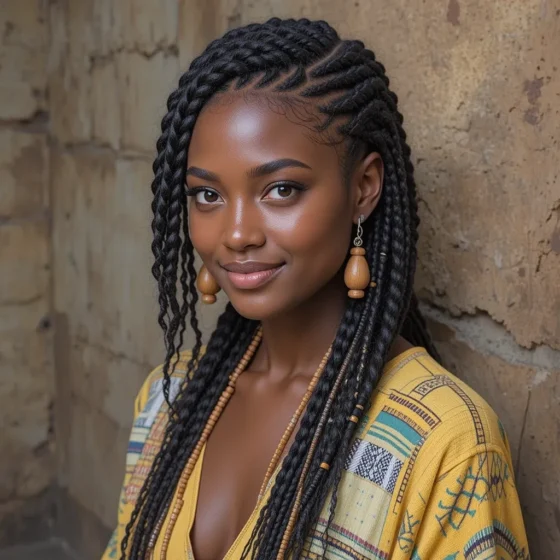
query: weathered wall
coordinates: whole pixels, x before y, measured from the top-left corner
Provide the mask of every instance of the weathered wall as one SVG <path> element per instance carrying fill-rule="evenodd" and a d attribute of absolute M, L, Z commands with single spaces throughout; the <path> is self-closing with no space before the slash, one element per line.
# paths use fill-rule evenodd
<path fill-rule="evenodd" d="M 0 13 L 0 382 L 0 543 L 5 544 L 24 538 L 31 533 L 38 535 L 48 533 L 51 519 L 47 495 L 55 474 L 54 468 L 51 411 L 53 394 L 52 341 L 49 315 L 50 303 L 50 260 L 47 132 L 44 112 L 46 108 L 46 57 L 48 42 L 45 4 L 38 0 L 11 0 L 2 3 Z"/>
<path fill-rule="evenodd" d="M 1 278 L 2 298 L 9 293 L 9 313 L 0 325 L 12 334 L 2 338 L 2 368 L 42 396 L 34 405 L 22 388 L 21 408 L 28 405 L 26 438 L 37 424 L 45 430 L 48 395 L 48 330 L 35 328 L 48 308 L 47 290 L 48 238 L 43 221 L 47 172 L 52 188 L 56 404 L 59 484 L 66 492 L 64 512 L 88 557 L 94 557 L 115 517 L 133 396 L 148 370 L 161 359 L 160 335 L 155 324 L 156 300 L 150 273 L 150 164 L 166 97 L 194 54 L 227 28 L 276 15 L 327 19 L 344 35 L 363 39 L 385 64 L 399 98 L 416 163 L 422 223 L 417 287 L 447 365 L 470 382 L 496 408 L 508 430 L 534 558 L 553 560 L 560 545 L 560 287 L 560 188 L 557 175 L 560 83 L 560 0 L 407 2 L 351 1 L 327 0 L 120 0 L 50 0 L 46 26 L 43 17 L 47 2 L 21 0 L 6 3 L 31 31 L 26 34 L 33 48 L 11 48 L 10 33 L 4 32 L 3 57 L 14 62 L 0 66 L 10 76 L 9 89 L 0 88 L 1 114 L 2 169 L 10 196 L 2 199 L 0 234 L 14 240 L 3 261 L 15 272 L 27 258 L 30 272 Z M 13 366 L 30 335 L 46 356 L 25 346 L 29 366 Z M 30 147 L 45 158 L 26 156 L 14 165 L 22 149 Z M 44 61 L 46 29 L 50 29 L 50 61 Z M 15 187 L 26 181 L 38 188 L 21 192 Z M 211 324 L 213 309 L 205 318 Z"/>
<path fill-rule="evenodd" d="M 116 517 L 116 500 L 122 480 L 125 448 L 132 419 L 132 400 L 146 374 L 162 358 L 161 336 L 154 318 L 157 310 L 150 270 L 150 192 L 152 152 L 167 93 L 179 76 L 176 46 L 177 2 L 51 1 L 50 22 L 52 33 L 49 80 L 53 211 L 54 304 L 56 315 L 57 428 L 60 485 L 67 493 L 66 505 L 76 509 L 73 545 L 87 557 L 95 558 L 103 544 Z"/>
<path fill-rule="evenodd" d="M 131 424 L 133 398 L 149 370 L 163 359 L 162 337 L 156 319 L 158 308 L 151 272 L 151 168 L 155 143 L 167 96 L 179 78 L 178 24 L 180 7 L 176 0 L 157 2 L 68 1 L 58 0 L 50 4 L 51 45 L 49 75 L 51 150 L 50 164 L 53 187 L 53 224 L 54 296 L 56 339 L 58 474 L 66 496 L 62 513 L 73 525 L 71 543 L 87 557 L 95 557 L 116 520 L 118 490 L 122 482 L 125 448 Z M 216 311 L 211 310 L 206 320 L 211 323 Z"/>

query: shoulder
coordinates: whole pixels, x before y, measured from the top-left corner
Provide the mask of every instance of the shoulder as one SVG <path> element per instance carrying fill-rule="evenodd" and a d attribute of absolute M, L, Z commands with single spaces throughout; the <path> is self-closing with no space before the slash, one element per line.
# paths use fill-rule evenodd
<path fill-rule="evenodd" d="M 414 451 L 430 462 L 438 463 L 440 469 L 457 463 L 479 452 L 493 450 L 509 457 L 509 445 L 503 428 L 496 414 L 487 402 L 463 381 L 439 364 L 422 348 L 412 348 L 387 364 L 369 414 L 370 422 L 368 433 L 385 439 L 384 443 L 398 446 L 402 453 L 409 456 Z"/>
<path fill-rule="evenodd" d="M 135 399 L 134 414 L 136 418 L 148 405 L 151 401 L 160 400 L 163 402 L 163 368 L 164 364 L 162 363 L 150 371 L 143 383 Z M 170 393 L 171 397 L 175 396 L 182 384 L 185 380 L 188 369 L 188 365 L 192 357 L 191 349 L 180 352 L 178 359 L 170 375 L 171 380 Z M 204 352 L 204 347 L 199 355 L 202 356 Z"/>

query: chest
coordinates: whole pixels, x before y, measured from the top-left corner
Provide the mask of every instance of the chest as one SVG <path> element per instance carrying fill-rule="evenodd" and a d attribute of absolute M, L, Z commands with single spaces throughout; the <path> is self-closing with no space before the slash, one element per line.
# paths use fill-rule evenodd
<path fill-rule="evenodd" d="M 222 559 L 244 527 L 257 505 L 260 490 L 278 445 L 295 412 L 300 404 L 307 388 L 306 379 L 274 386 L 267 386 L 246 373 L 245 379 L 239 378 L 235 392 L 217 423 L 207 443 L 203 461 L 194 525 L 190 534 L 194 557 L 198 560 Z M 293 441 L 296 431 L 295 429 L 284 451 L 286 452 Z"/>

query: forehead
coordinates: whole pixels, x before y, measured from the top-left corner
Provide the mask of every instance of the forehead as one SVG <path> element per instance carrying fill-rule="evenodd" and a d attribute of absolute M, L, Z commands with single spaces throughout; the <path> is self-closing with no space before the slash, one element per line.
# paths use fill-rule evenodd
<path fill-rule="evenodd" d="M 246 92 L 228 92 L 215 97 L 202 111 L 195 124 L 188 155 L 189 165 L 206 166 L 211 165 L 215 167 L 220 161 L 233 159 L 240 164 L 244 162 L 248 164 L 284 157 L 293 157 L 316 165 L 334 161 L 338 165 L 338 143 L 326 134 L 319 134 L 315 128 L 321 123 L 321 116 L 313 104 L 293 98 L 245 91 Z"/>

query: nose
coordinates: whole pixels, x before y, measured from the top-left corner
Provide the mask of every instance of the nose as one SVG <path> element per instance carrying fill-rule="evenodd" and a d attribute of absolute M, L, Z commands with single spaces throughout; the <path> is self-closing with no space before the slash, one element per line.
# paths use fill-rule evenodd
<path fill-rule="evenodd" d="M 226 226 L 224 234 L 224 245 L 234 252 L 243 252 L 250 248 L 263 246 L 265 242 L 265 236 L 262 225 L 262 217 L 254 204 L 242 199 L 238 199 L 230 207 L 228 213 Z"/>

